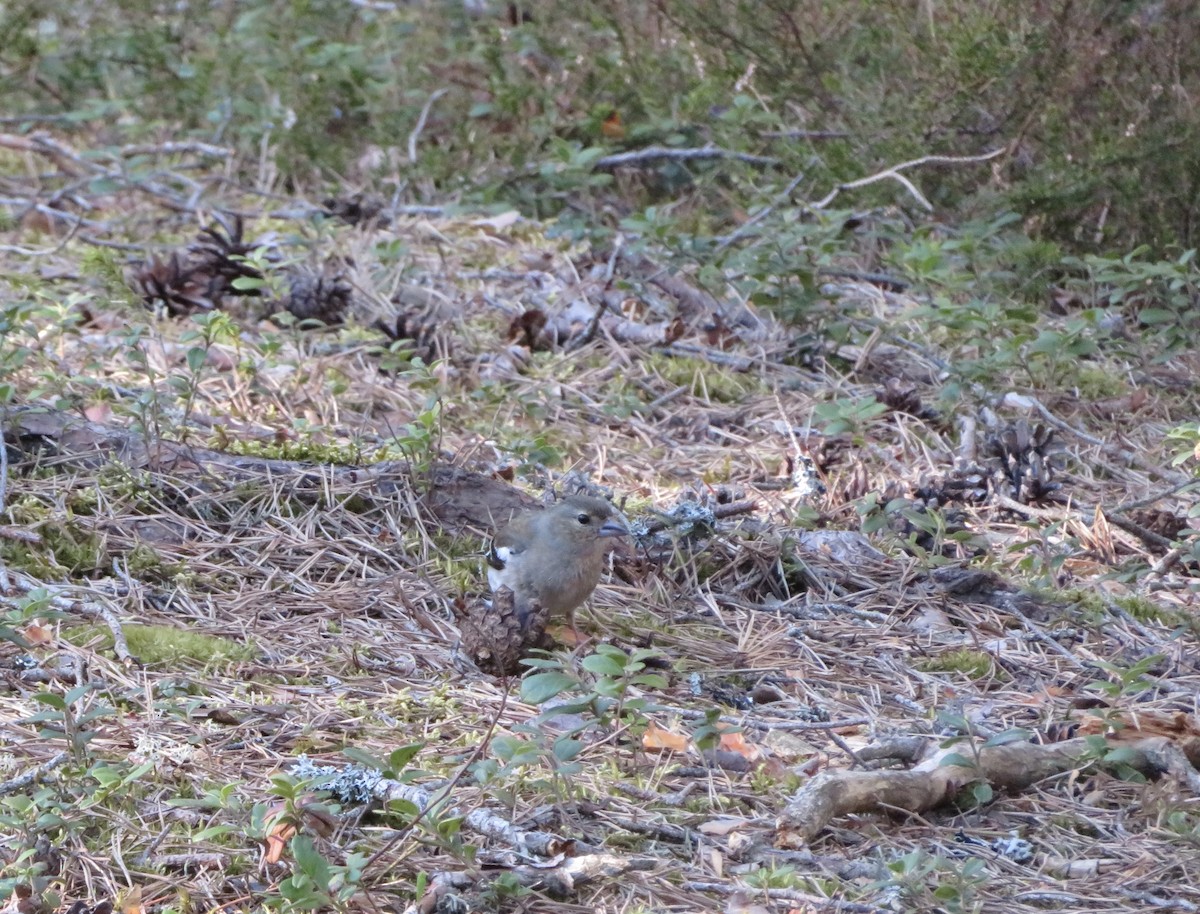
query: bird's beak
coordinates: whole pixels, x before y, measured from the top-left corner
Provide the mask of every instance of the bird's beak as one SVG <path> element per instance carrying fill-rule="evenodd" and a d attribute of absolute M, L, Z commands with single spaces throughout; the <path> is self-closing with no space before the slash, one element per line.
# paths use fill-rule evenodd
<path fill-rule="evenodd" d="M 627 523 L 623 518 L 610 518 L 604 522 L 597 532 L 600 537 L 622 537 L 630 535 Z"/>

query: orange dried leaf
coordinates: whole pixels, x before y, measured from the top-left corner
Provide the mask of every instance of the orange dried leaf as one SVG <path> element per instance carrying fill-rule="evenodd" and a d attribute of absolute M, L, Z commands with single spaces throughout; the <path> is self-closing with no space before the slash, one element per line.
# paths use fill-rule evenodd
<path fill-rule="evenodd" d="M 687 750 L 689 743 L 688 737 L 662 728 L 651 722 L 643 736 L 643 745 L 644 749 L 668 750 L 682 752 Z"/>
<path fill-rule="evenodd" d="M 120 903 L 120 908 L 121 914 L 144 914 L 144 907 L 142 901 L 142 893 L 141 886 L 134 886 L 130 891 L 125 894 Z"/>
<path fill-rule="evenodd" d="M 32 645 L 42 645 L 50 643 L 54 640 L 53 630 L 45 625 L 40 619 L 35 618 L 28 623 L 21 631 L 22 637 Z"/>
<path fill-rule="evenodd" d="M 296 833 L 297 829 L 293 824 L 284 822 L 276 824 L 266 838 L 267 850 L 265 859 L 268 864 L 278 863 L 283 857 L 288 842 Z"/>
<path fill-rule="evenodd" d="M 760 754 L 758 747 L 749 745 L 744 738 L 744 734 L 740 732 L 730 732 L 720 735 L 720 746 L 723 750 L 734 752 L 749 760 L 755 760 Z"/>

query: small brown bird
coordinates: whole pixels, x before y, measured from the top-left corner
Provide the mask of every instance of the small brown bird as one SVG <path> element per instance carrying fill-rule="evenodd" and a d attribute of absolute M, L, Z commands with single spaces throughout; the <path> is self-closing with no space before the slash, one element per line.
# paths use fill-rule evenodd
<path fill-rule="evenodd" d="M 513 592 L 518 613 L 524 617 L 534 603 L 540 604 L 550 615 L 566 618 L 576 635 L 574 612 L 592 593 L 603 571 L 608 553 L 616 547 L 616 540 L 629 534 L 627 522 L 615 507 L 603 499 L 575 494 L 546 509 L 527 512 L 517 516 L 495 534 L 487 558 L 487 580 L 493 592 L 505 586 Z"/>

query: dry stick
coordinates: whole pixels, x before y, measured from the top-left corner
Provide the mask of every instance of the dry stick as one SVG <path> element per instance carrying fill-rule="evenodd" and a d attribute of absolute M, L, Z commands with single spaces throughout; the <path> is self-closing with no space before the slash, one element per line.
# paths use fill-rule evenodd
<path fill-rule="evenodd" d="M 1125 513 L 1145 507 L 1172 496 L 1187 488 L 1200 485 L 1200 480 L 1194 479 L 1189 479 L 1176 484 L 1161 492 L 1152 494 L 1137 500 L 1119 505 L 1108 512 L 1109 516 L 1120 513 Z"/>
<path fill-rule="evenodd" d="M 711 510 L 714 519 L 723 519 L 741 514 L 752 513 L 757 507 L 758 503 L 754 498 L 741 500 L 715 506 Z M 661 512 L 654 512 L 659 514 L 659 519 L 646 523 L 646 534 L 653 534 L 671 527 L 696 522 L 696 518 L 675 518 Z"/>
<path fill-rule="evenodd" d="M 421 111 L 418 120 L 408 137 L 407 150 L 410 163 L 417 164 L 417 143 L 420 135 L 423 131 L 432 108 L 435 103 L 450 90 L 442 88 L 432 92 Z"/>
<path fill-rule="evenodd" d="M 842 191 L 859 188 L 889 178 L 895 180 L 908 190 L 921 206 L 928 211 L 933 211 L 933 206 L 928 201 L 907 178 L 900 174 L 900 170 L 927 164 L 966 164 L 983 162 L 995 158 L 1004 152 L 1003 147 L 981 155 L 964 157 L 933 155 L 923 157 L 898 164 L 866 177 L 838 185 L 821 200 L 810 205 L 812 209 L 821 210 L 828 206 Z"/>
<path fill-rule="evenodd" d="M 570 348 L 571 351 L 579 349 L 591 342 L 596 336 L 602 316 L 608 309 L 608 305 L 602 295 L 593 318 L 585 334 L 576 340 Z M 615 269 L 615 264 L 623 243 L 623 235 L 619 232 L 614 239 L 612 252 L 607 264 L 604 279 L 605 287 L 611 282 Z"/>
<path fill-rule="evenodd" d="M 721 159 L 729 159 L 767 167 L 780 164 L 778 159 L 727 150 L 710 144 L 701 148 L 672 148 L 656 146 L 605 156 L 597 160 L 593 165 L 593 169 L 605 169 L 628 165 L 639 165 L 662 161 L 691 161 Z"/>
<path fill-rule="evenodd" d="M 717 720 L 722 723 L 763 731 L 781 730 L 792 731 L 828 731 L 833 729 L 863 726 L 872 723 L 872 718 L 860 717 L 818 722 L 777 720 L 761 721 L 752 717 L 737 717 L 723 714 Z M 678 707 L 658 705 L 660 708 L 685 720 L 703 720 L 706 716 L 706 712 Z"/>
<path fill-rule="evenodd" d="M 0 245 L 0 252 L 17 254 L 23 256 L 36 257 L 52 255 L 64 249 L 75 236 L 85 221 L 82 217 L 77 216 L 73 217 L 66 213 L 60 213 L 60 215 L 74 220 L 68 231 L 67 235 L 55 246 L 38 250 L 22 247 L 18 245 Z M 40 212 L 44 208 L 35 204 L 30 207 Z M 48 207 L 51 212 L 60 212 Z"/>
<path fill-rule="evenodd" d="M 70 757 L 70 753 L 63 751 L 56 754 L 36 768 L 9 780 L 0 783 L 0 797 L 13 793 L 24 790 L 39 780 L 46 774 L 63 763 Z"/>
<path fill-rule="evenodd" d="M 1131 451 L 1123 451 L 1109 444 L 1102 439 L 1092 436 L 1057 417 L 1036 398 L 1029 398 L 1037 411 L 1047 423 L 1060 430 L 1071 434 L 1084 441 L 1100 448 L 1107 454 L 1120 460 L 1126 460 L 1150 474 L 1165 479 L 1173 479 L 1183 485 L 1196 481 L 1182 473 L 1169 473 L 1141 458 Z"/>
<path fill-rule="evenodd" d="M 995 493 L 991 500 L 997 505 L 1025 516 L 1048 521 L 1058 521 L 1065 520 L 1067 514 L 1075 514 L 1083 523 L 1088 515 L 1094 516 L 1098 506 L 1075 500 L 1069 505 L 1063 505 L 1062 510 L 1036 507 L 1019 502 L 1006 495 Z M 1123 517 L 1113 515 L 1105 510 L 1105 515 L 1113 525 L 1135 536 L 1147 544 L 1164 550 L 1172 548 L 1172 541 Z"/>
<path fill-rule="evenodd" d="M 980 781 L 1010 792 L 1022 791 L 1042 780 L 1092 766 L 1107 770 L 1125 764 L 1146 775 L 1169 773 L 1179 778 L 1190 791 L 1200 791 L 1200 773 L 1190 768 L 1185 756 L 1167 737 L 1150 737 L 1128 745 L 1132 755 L 1118 763 L 1096 757 L 1096 748 L 1086 736 L 1048 745 L 1019 743 L 989 746 L 974 742 L 965 749 L 956 746 L 940 750 L 911 770 L 874 772 L 849 771 L 823 772 L 805 783 L 782 811 L 777 822 L 776 845 L 792 847 L 809 842 L 835 818 L 856 813 L 896 809 L 918 814 L 946 803 L 967 783 Z"/>
<path fill-rule="evenodd" d="M 793 192 L 806 175 L 801 173 L 791 180 L 785 188 L 768 204 L 751 217 L 732 233 L 720 239 L 715 250 L 722 250 L 746 235 L 754 225 L 763 220 L 780 205 L 790 199 Z"/>

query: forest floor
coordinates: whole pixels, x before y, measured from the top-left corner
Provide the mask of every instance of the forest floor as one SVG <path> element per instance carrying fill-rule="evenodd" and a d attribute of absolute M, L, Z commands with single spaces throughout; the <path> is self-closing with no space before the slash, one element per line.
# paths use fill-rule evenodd
<path fill-rule="evenodd" d="M 813 319 L 832 312 L 857 331 L 837 341 L 778 319 L 729 288 L 709 289 L 648 246 L 571 244 L 515 213 L 336 209 L 342 220 L 295 201 L 268 213 L 258 199 L 227 191 L 203 213 L 172 211 L 134 193 L 101 199 L 73 231 L 29 219 L 6 232 L 4 382 L 12 386 L 0 551 L 5 596 L 0 663 L 0 875 L 49 909 L 110 901 L 125 910 L 888 911 L 1195 911 L 1200 909 L 1200 663 L 1196 564 L 1187 528 L 1195 478 L 1176 464 L 1170 431 L 1198 414 L 1195 351 L 1157 362 L 1123 350 L 1089 355 L 1095 388 L 1039 386 L 1015 370 L 946 395 L 962 348 L 946 349 L 926 294 L 898 279 L 830 274 L 814 292 Z M 485 593 L 480 561 L 487 532 L 516 507 L 582 489 L 610 495 L 640 530 L 580 616 L 587 642 L 542 653 L 525 681 L 482 673 L 460 647 L 457 619 Z M 331 324 L 318 330 L 268 316 L 286 306 Z"/>

